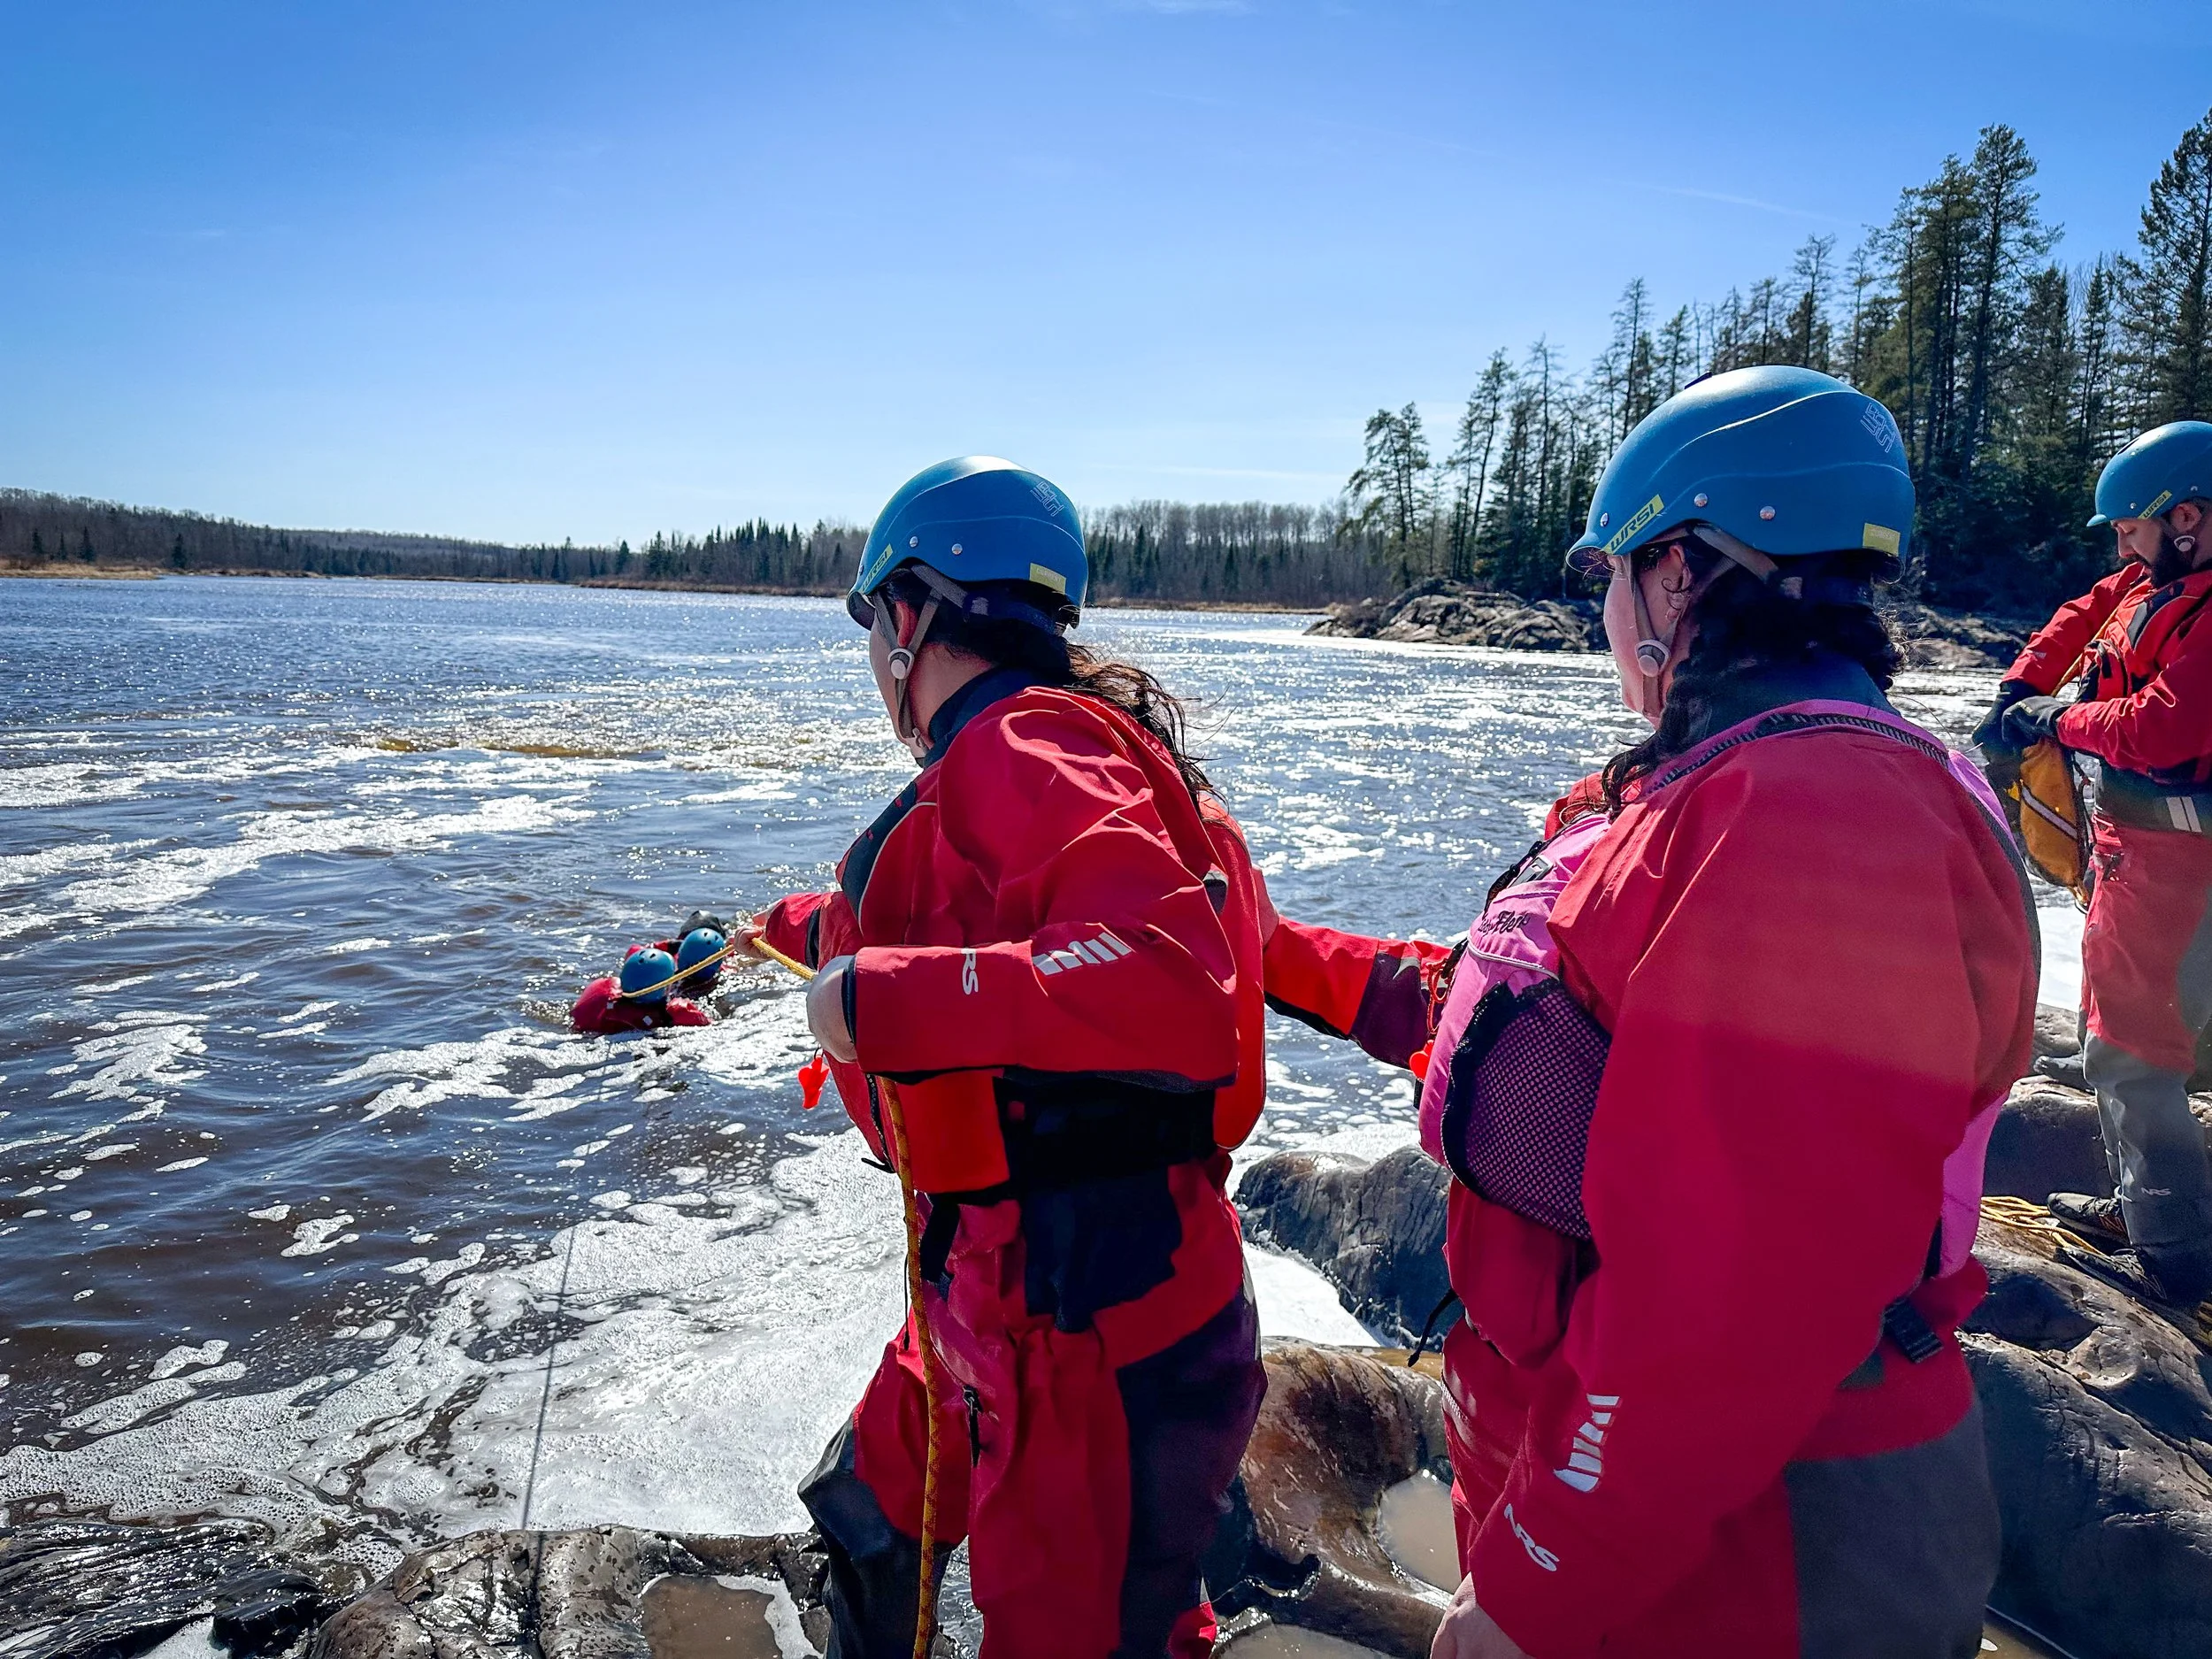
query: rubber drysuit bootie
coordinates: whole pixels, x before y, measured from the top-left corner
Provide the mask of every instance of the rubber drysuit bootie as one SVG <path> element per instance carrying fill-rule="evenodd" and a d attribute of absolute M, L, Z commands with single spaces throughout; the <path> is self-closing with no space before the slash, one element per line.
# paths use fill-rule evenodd
<path fill-rule="evenodd" d="M 2124 1248 L 2131 1242 L 2117 1198 L 2110 1196 L 2096 1196 L 2074 1193 L 2055 1193 L 2049 1195 L 2047 1205 L 2050 1214 L 2074 1233 L 2101 1248 Z"/>
<path fill-rule="evenodd" d="M 2170 1283 L 2141 1250 L 2131 1248 L 2115 1250 L 2108 1254 L 2063 1244 L 2058 1246 L 2056 1259 L 2115 1287 L 2166 1317 L 2193 1337 L 2199 1331 L 2198 1306 L 2207 1293 L 2186 1283 Z"/>
<path fill-rule="evenodd" d="M 2081 1052 L 2067 1055 L 2047 1055 L 2036 1059 L 2032 1069 L 2034 1074 L 2077 1090 L 2091 1093 L 2091 1087 L 2085 1076 L 2085 1057 Z"/>

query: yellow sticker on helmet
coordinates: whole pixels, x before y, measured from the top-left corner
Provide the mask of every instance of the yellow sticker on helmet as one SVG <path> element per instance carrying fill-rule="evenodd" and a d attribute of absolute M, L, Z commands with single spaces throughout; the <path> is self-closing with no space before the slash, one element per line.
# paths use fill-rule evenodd
<path fill-rule="evenodd" d="M 1043 565 L 1033 563 L 1029 568 L 1029 580 L 1033 583 L 1049 588 L 1064 595 L 1067 590 L 1066 580 L 1064 576 Z"/>
<path fill-rule="evenodd" d="M 1901 533 L 1897 530 L 1869 522 L 1863 525 L 1863 546 L 1867 549 L 1880 551 L 1894 557 L 1899 553 L 1901 543 Z"/>
<path fill-rule="evenodd" d="M 1620 551 L 1632 535 L 1653 521 L 1663 509 L 1661 496 L 1655 495 L 1632 516 L 1603 547 L 1602 553 L 1609 557 Z"/>
<path fill-rule="evenodd" d="M 2136 516 L 2147 518 L 2157 516 L 2173 499 L 2173 493 L 2170 490 L 2163 490 Z"/>

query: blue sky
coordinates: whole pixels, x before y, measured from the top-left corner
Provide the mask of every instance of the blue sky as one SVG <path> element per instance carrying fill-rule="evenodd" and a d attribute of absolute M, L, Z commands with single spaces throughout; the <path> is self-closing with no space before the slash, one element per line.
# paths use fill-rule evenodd
<path fill-rule="evenodd" d="M 1578 366 L 1598 345 L 1621 286 L 1640 273 L 1666 307 L 1780 270 L 1808 233 L 1836 233 L 1840 250 L 1993 119 L 2024 133 L 2070 261 L 2130 243 L 2147 180 L 2212 96 L 2212 36 L 2200 6 L 2162 0 L 1867 0 L 1853 5 L 1552 4 L 806 4 L 1 2 L 0 482 L 294 524 L 588 541 L 753 518 L 867 517 L 907 473 L 949 453 L 996 451 L 1050 473 L 1079 499 L 1324 499 L 1356 463 L 1364 416 L 1413 398 L 1446 420 L 1492 349 L 1548 335 Z"/>

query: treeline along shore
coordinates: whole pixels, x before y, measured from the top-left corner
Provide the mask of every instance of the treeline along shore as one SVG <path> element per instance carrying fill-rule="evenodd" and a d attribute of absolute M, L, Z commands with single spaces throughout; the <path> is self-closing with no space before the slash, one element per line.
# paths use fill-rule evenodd
<path fill-rule="evenodd" d="M 640 546 L 511 545 L 425 535 L 269 527 L 224 518 L 17 489 L 0 489 L 0 572 L 245 574 L 535 582 L 630 588 L 835 595 L 849 588 L 867 534 L 866 526 L 826 520 L 809 527 L 759 520 L 704 534 L 658 533 Z M 1094 602 L 1305 609 L 1386 595 L 1395 589 L 1380 537 L 1347 526 L 1342 506 L 1142 502 L 1086 514 Z"/>
<path fill-rule="evenodd" d="M 1545 339 L 1520 357 L 1494 352 L 1441 445 L 1432 447 L 1417 403 L 1379 411 L 1366 422 L 1363 456 L 1338 499 L 1320 504 L 1136 503 L 1085 511 L 1097 602 L 1316 609 L 1386 599 L 1435 580 L 1527 600 L 1563 599 L 1559 555 L 1585 520 L 1596 479 L 1621 440 L 1656 404 L 1701 375 L 1757 364 L 1795 364 L 1838 375 L 1882 401 L 1897 415 L 1915 478 L 1919 510 L 1901 597 L 1942 608 L 2033 615 L 2085 588 L 2110 563 L 2109 539 L 2086 530 L 2097 472 L 2135 433 L 2169 420 L 2212 417 L 2212 112 L 2186 132 L 2149 186 L 2135 247 L 2069 264 L 2057 257 L 2063 230 L 2039 212 L 2034 157 L 2009 127 L 1984 128 L 1969 157 L 1950 156 L 1845 255 L 1832 235 L 1809 237 L 1787 273 L 1665 311 L 1639 278 L 1624 292 L 1605 349 L 1578 374 Z M 505 545 L 421 535 L 288 529 L 15 489 L 0 491 L 0 570 L 126 570 L 449 579 L 833 595 L 850 584 L 866 527 L 836 520 L 657 534 L 638 546 Z"/>

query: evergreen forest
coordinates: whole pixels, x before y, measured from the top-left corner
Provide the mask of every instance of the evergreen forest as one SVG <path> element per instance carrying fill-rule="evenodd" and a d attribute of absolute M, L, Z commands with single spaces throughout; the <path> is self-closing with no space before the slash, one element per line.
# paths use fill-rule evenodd
<path fill-rule="evenodd" d="M 1396 584 L 1440 574 L 1533 595 L 1558 591 L 1560 551 L 1580 532 L 1596 478 L 1621 438 L 1656 404 L 1699 376 L 1753 365 L 1796 364 L 1838 375 L 1887 404 L 1906 441 L 1919 508 L 1906 588 L 1923 601 L 1955 607 L 2037 610 L 2082 590 L 2110 565 L 2110 534 L 2085 531 L 2100 467 L 2137 433 L 2173 419 L 2212 418 L 2212 112 L 2185 134 L 2149 188 L 2136 247 L 2069 263 L 2058 257 L 2062 231 L 2039 213 L 2034 157 L 2009 127 L 1985 127 L 1970 156 L 1947 157 L 1933 178 L 1901 191 L 1893 215 L 1845 252 L 1832 235 L 1808 237 L 1789 268 L 1714 300 L 1664 308 L 1638 279 L 1622 293 L 1606 349 L 1578 373 L 1542 339 L 1518 357 L 1501 349 L 1489 357 L 1450 431 L 1431 437 L 1415 405 L 1378 411 L 1366 423 L 1364 460 L 1348 482 L 1346 528 L 1374 539 Z"/>

